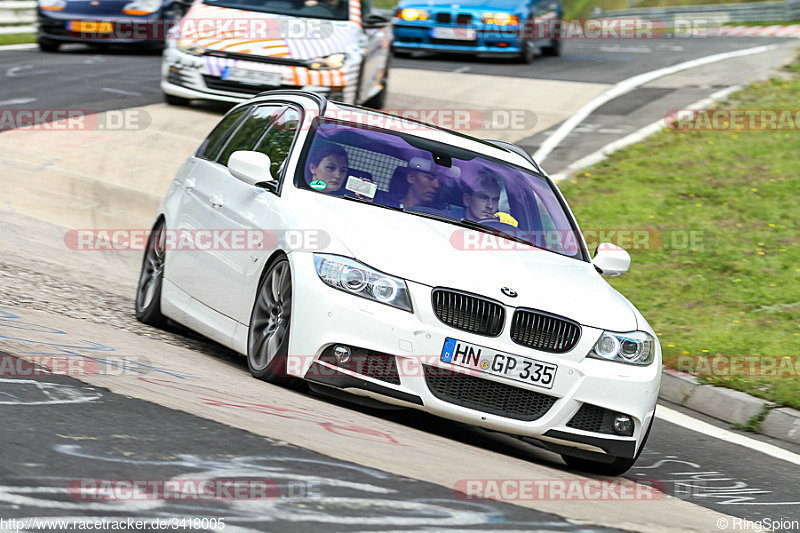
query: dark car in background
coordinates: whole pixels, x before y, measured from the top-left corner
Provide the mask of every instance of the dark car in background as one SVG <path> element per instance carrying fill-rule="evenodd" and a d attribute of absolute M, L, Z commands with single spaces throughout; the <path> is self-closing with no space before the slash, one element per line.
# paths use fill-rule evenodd
<path fill-rule="evenodd" d="M 464 0 L 460 1 L 426 0 L 401 0 L 394 14 L 393 22 L 394 34 L 393 50 L 396 56 L 409 56 L 412 52 L 459 53 L 515 58 L 525 63 L 531 63 L 538 52 L 545 55 L 560 55 L 561 45 L 558 29 L 563 16 L 563 8 L 558 0 Z"/>
<path fill-rule="evenodd" d="M 183 14 L 191 4 L 191 0 L 38 0 L 37 5 L 37 42 L 41 50 L 55 53 L 63 43 L 106 44 L 137 44 L 154 47 L 163 47 L 168 30 Z"/>

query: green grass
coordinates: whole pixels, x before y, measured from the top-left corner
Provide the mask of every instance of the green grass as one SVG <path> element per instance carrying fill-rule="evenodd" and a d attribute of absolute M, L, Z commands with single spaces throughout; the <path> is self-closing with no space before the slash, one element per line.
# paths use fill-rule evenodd
<path fill-rule="evenodd" d="M 591 16 L 594 8 L 599 6 L 603 11 L 635 8 L 680 6 L 707 4 L 732 3 L 750 2 L 760 0 L 629 0 L 564 0 L 563 4 L 566 18 L 578 18 Z"/>
<path fill-rule="evenodd" d="M 563 189 L 583 228 L 647 229 L 660 232 L 664 244 L 645 250 L 631 250 L 632 268 L 626 276 L 609 281 L 636 304 L 660 336 L 666 366 L 676 367 L 680 356 L 763 356 L 781 362 L 785 356 L 800 371 L 800 156 L 800 116 L 795 129 L 762 131 L 688 131 L 666 130 L 617 153 L 596 166 L 563 183 Z M 733 95 L 719 107 L 741 109 L 787 109 L 800 110 L 800 60 L 788 69 L 790 80 L 774 79 L 753 85 Z M 706 378 L 708 382 L 745 391 L 783 405 L 800 408 L 800 374 L 778 377 L 765 374 L 755 376 Z M 691 232 L 703 240 L 687 245 L 679 237 Z"/>
<path fill-rule="evenodd" d="M 20 34 L 0 34 L 0 45 L 22 44 L 29 43 L 35 43 L 35 35 L 31 33 L 24 33 Z"/>
<path fill-rule="evenodd" d="M 783 20 L 779 21 L 759 21 L 737 22 L 729 22 L 724 24 L 724 26 L 740 26 L 759 27 L 763 27 L 777 25 L 781 26 L 790 25 L 800 24 L 800 20 Z"/>
<path fill-rule="evenodd" d="M 372 0 L 373 7 L 381 9 L 392 9 L 398 4 L 398 0 Z"/>

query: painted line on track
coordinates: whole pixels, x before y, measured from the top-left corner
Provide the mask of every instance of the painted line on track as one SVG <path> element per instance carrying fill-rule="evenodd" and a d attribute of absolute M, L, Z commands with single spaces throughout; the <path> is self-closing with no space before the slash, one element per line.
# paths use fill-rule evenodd
<path fill-rule="evenodd" d="M 740 434 L 738 434 L 697 419 L 659 404 L 656 410 L 656 417 L 690 430 L 734 444 L 742 446 L 800 466 L 800 455 L 771 444 L 755 440 Z"/>
<path fill-rule="evenodd" d="M 559 126 L 543 143 L 532 156 L 540 166 L 547 157 L 572 131 L 576 127 L 592 113 L 602 105 L 639 87 L 656 79 L 685 70 L 729 59 L 766 52 L 778 48 L 780 45 L 763 45 L 757 47 L 722 53 L 696 59 L 637 75 L 617 83 L 610 89 L 586 104 L 577 112 Z"/>
<path fill-rule="evenodd" d="M 626 136 L 616 140 L 589 154 L 571 163 L 562 171 L 550 176 L 553 181 L 558 182 L 569 177 L 573 173 L 596 164 L 605 159 L 613 153 L 632 144 L 643 140 L 653 134 L 665 128 L 664 119 L 660 119 Z M 701 109 L 711 105 L 743 87 L 739 85 L 725 88 L 685 107 L 685 109 Z"/>
<path fill-rule="evenodd" d="M 6 51 L 21 50 L 34 49 L 38 47 L 38 45 L 33 43 L 28 43 L 24 44 L 4 45 L 0 45 L 0 51 Z"/>

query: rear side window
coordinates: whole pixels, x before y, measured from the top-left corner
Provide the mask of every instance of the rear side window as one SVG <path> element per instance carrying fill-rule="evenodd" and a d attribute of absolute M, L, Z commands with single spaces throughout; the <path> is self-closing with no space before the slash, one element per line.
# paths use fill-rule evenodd
<path fill-rule="evenodd" d="M 257 142 L 270 127 L 280 114 L 286 107 L 282 105 L 266 105 L 256 107 L 252 113 L 246 117 L 244 121 L 230 139 L 216 158 L 217 162 L 223 165 L 227 165 L 229 157 L 233 152 L 241 150 L 253 150 Z"/>
<path fill-rule="evenodd" d="M 287 108 L 285 112 L 274 122 L 272 126 L 259 141 L 254 150 L 265 154 L 270 157 L 271 165 L 271 173 L 276 179 L 280 177 L 282 167 L 289 153 L 300 122 L 301 116 L 299 111 L 293 108 Z"/>
<path fill-rule="evenodd" d="M 234 131 L 234 127 L 239 120 L 250 108 L 243 107 L 225 116 L 213 130 L 201 145 L 196 154 L 197 157 L 209 160 L 215 160 L 220 148 L 229 135 Z"/>

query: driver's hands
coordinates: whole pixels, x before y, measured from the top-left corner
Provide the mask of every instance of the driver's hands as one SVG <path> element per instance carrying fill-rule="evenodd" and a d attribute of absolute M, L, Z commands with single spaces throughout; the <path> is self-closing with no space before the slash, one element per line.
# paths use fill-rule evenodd
<path fill-rule="evenodd" d="M 494 214 L 494 218 L 505 224 L 510 225 L 514 227 L 518 227 L 519 223 L 515 218 L 508 213 L 504 212 L 498 212 Z"/>

